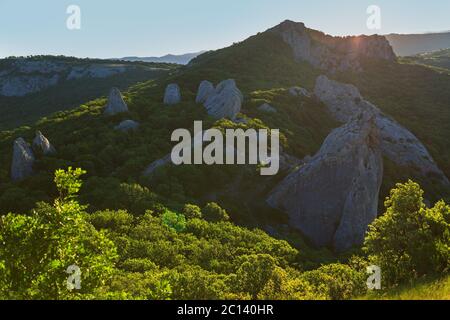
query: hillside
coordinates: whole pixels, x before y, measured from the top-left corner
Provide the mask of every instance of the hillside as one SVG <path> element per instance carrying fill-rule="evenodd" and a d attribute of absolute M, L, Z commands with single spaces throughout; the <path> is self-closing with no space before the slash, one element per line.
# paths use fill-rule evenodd
<path fill-rule="evenodd" d="M 404 60 L 411 63 L 415 63 L 427 66 L 435 67 L 439 70 L 450 72 L 450 49 L 444 49 L 442 50 L 420 54 L 414 56 L 406 57 L 405 56 Z"/>
<path fill-rule="evenodd" d="M 370 295 L 365 297 L 365 299 L 382 300 L 450 300 L 450 278 L 448 277 L 439 280 L 433 280 L 435 281 L 425 280 L 419 281 L 413 285 L 406 285 L 386 293 L 382 294 L 376 294 Z"/>
<path fill-rule="evenodd" d="M 441 50 L 450 48 L 450 32 L 446 32 L 444 33 L 438 33 L 416 34 L 392 34 L 386 35 L 386 37 L 392 45 L 395 52 L 398 56 L 409 56 Z"/>
<path fill-rule="evenodd" d="M 114 86 L 125 89 L 132 85 L 145 80 L 154 79 L 166 75 L 170 70 L 174 70 L 176 66 L 165 64 L 154 64 L 138 62 L 122 62 L 103 60 L 70 58 L 70 57 L 37 56 L 26 58 L 9 58 L 0 60 L 0 111 L 3 115 L 0 120 L 0 129 L 5 130 L 32 123 L 43 117 L 58 111 L 68 110 L 97 97 L 105 94 Z"/>
<path fill-rule="evenodd" d="M 152 75 L 121 93 L 115 90 L 105 99 L 106 90 L 76 108 L 50 114 L 31 125 L 0 132 L 0 238 L 0 294 L 0 298 L 91 299 L 350 299 L 367 294 L 365 267 L 372 264 L 382 267 L 389 289 L 424 276 L 446 275 L 448 271 L 450 207 L 439 199 L 450 199 L 446 176 L 450 177 L 450 125 L 450 76 L 426 67 L 398 61 L 386 40 L 380 36 L 332 37 L 290 20 L 228 48 L 202 54 L 183 67 L 167 66 L 159 77 Z M 261 177 L 258 165 L 159 166 L 149 174 L 143 173 L 157 161 L 163 161 L 173 146 L 170 139 L 173 130 L 181 128 L 193 129 L 194 120 L 202 120 L 205 128 L 230 129 L 279 129 L 283 162 L 279 175 Z M 76 263 L 90 270 L 83 292 L 72 294 L 55 283 L 62 283 L 60 267 Z M 13 159 L 32 159 L 32 173 L 14 183 L 11 178 Z M 212 82 L 211 99 L 197 103 L 199 85 L 204 79 Z M 213 117 L 208 106 L 221 99 L 219 107 L 233 109 L 230 118 Z M 308 229 L 302 220 L 303 210 L 314 214 L 304 219 L 319 223 Z M 138 125 L 128 130 L 117 129 L 126 119 Z M 105 87 L 119 86 L 108 79 L 101 82 Z M 43 100 L 51 98 L 49 89 L 40 93 Z M 38 146 L 23 147 L 37 138 Z M 105 108 L 119 111 L 105 114 Z M 270 201 L 275 192 L 278 201 Z M 1 259 L 13 255 L 18 259 Z"/>
<path fill-rule="evenodd" d="M 137 61 L 155 63 L 168 63 L 186 65 L 193 59 L 201 54 L 205 52 L 206 51 L 199 51 L 201 52 L 191 53 L 182 54 L 178 55 L 170 54 L 159 57 L 138 57 L 134 56 L 130 57 L 124 57 L 119 59 L 119 60 L 136 62 Z"/>

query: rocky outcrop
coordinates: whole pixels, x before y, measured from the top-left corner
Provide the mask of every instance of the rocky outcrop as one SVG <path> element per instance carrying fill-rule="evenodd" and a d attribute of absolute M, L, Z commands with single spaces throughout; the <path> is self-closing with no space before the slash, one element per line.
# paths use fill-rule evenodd
<path fill-rule="evenodd" d="M 133 131 L 138 129 L 140 125 L 138 122 L 131 120 L 127 120 L 123 121 L 118 125 L 114 127 L 114 129 L 119 131 L 126 132 Z"/>
<path fill-rule="evenodd" d="M 273 107 L 269 104 L 267 103 L 262 104 L 259 108 L 258 106 L 258 110 L 263 112 L 270 113 L 277 113 L 277 109 Z"/>
<path fill-rule="evenodd" d="M 288 214 L 291 226 L 301 231 L 316 247 L 331 246 L 337 251 L 342 252 L 362 243 L 368 226 L 377 217 L 378 197 L 382 179 L 383 166 L 379 141 L 379 135 L 374 116 L 369 114 L 360 115 L 334 131 L 328 136 L 317 154 L 306 162 L 302 167 L 292 173 L 271 192 L 267 201 L 272 207 L 282 210 Z"/>
<path fill-rule="evenodd" d="M 300 87 L 291 87 L 288 91 L 291 96 L 293 96 L 297 97 L 304 96 L 310 98 L 311 96 L 311 95 L 307 89 Z"/>
<path fill-rule="evenodd" d="M 213 84 L 211 82 L 204 80 L 206 81 L 202 81 L 199 86 L 197 95 L 196 99 L 196 103 L 202 104 L 206 102 L 209 97 L 215 93 L 215 89 Z"/>
<path fill-rule="evenodd" d="M 436 164 L 426 148 L 413 133 L 412 133 L 394 120 L 381 112 L 378 108 L 363 98 L 358 90 L 354 85 L 344 84 L 329 79 L 325 76 L 319 76 L 316 82 L 315 91 L 316 97 L 326 105 L 334 118 L 341 122 L 347 122 L 356 114 L 361 112 L 374 114 L 376 124 L 380 132 L 381 148 L 383 155 L 398 165 L 418 168 L 423 176 L 430 174 L 436 177 L 445 185 L 450 185 L 448 179 Z"/>
<path fill-rule="evenodd" d="M 128 112 L 128 107 L 124 100 L 123 99 L 121 92 L 116 88 L 112 88 L 109 95 L 107 105 L 105 109 L 104 114 L 110 116 L 121 113 Z"/>
<path fill-rule="evenodd" d="M 13 147 L 13 154 L 11 168 L 11 178 L 13 182 L 21 181 L 29 177 L 33 174 L 33 166 L 35 161 L 35 157 L 31 148 L 29 144 L 22 138 L 19 138 L 15 140 Z"/>
<path fill-rule="evenodd" d="M 56 153 L 56 149 L 52 146 L 48 139 L 39 131 L 37 131 L 32 146 L 35 153 L 45 155 L 49 155 L 54 154 Z"/>
<path fill-rule="evenodd" d="M 340 71 L 352 71 L 357 72 L 362 71 L 361 62 L 361 58 L 366 58 L 379 59 L 393 62 L 396 58 L 394 51 L 385 37 L 376 35 L 370 36 L 344 37 L 333 37 L 318 31 L 306 28 L 304 24 L 291 21 L 286 21 L 281 24 L 269 30 L 269 31 L 277 34 L 292 48 L 294 56 L 298 61 L 304 61 L 309 62 L 313 66 L 332 73 Z"/>
<path fill-rule="evenodd" d="M 66 79 L 69 80 L 75 80 L 83 78 L 106 78 L 115 75 L 123 73 L 127 71 L 127 66 L 93 65 L 89 65 L 87 66 L 81 66 L 73 67 Z"/>
<path fill-rule="evenodd" d="M 243 100 L 243 95 L 236 85 L 235 81 L 231 79 L 220 82 L 217 86 L 214 93 L 207 99 L 204 105 L 209 115 L 217 119 L 226 118 L 233 120 L 235 119 L 237 114 L 241 111 Z"/>
<path fill-rule="evenodd" d="M 176 84 L 169 84 L 166 88 L 164 98 L 164 104 L 169 105 L 173 105 L 177 104 L 181 102 L 181 91 L 178 85 Z"/>
<path fill-rule="evenodd" d="M 65 81 L 92 78 L 106 78 L 132 70 L 136 69 L 139 67 L 118 63 L 90 63 L 83 60 L 70 61 L 63 58 L 54 57 L 44 58 L 36 58 L 9 58 L 4 60 L 0 69 L 0 95 L 11 97 L 21 97 L 29 94 L 36 93 L 57 85 Z"/>
<path fill-rule="evenodd" d="M 0 77 L 0 95 L 11 97 L 20 97 L 24 96 L 28 94 L 35 93 L 43 90 L 55 85 L 59 82 L 59 75 L 19 75 L 17 76 L 12 76 Z"/>
<path fill-rule="evenodd" d="M 169 154 L 164 157 L 157 160 L 150 164 L 144 171 L 143 175 L 146 176 L 150 176 L 159 168 L 172 163 L 171 160 L 171 154 Z"/>

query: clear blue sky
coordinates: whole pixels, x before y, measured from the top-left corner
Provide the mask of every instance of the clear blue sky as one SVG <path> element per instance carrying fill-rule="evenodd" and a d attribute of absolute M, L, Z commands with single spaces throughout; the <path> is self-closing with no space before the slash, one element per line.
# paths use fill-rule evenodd
<path fill-rule="evenodd" d="M 309 0 L 226 0 L 127 0 L 0 0 L 0 56 L 42 54 L 60 54 L 84 57 L 119 57 L 131 55 L 150 56 L 171 53 L 177 54 L 224 47 L 277 24 L 286 19 L 305 22 L 307 26 L 334 35 L 369 34 L 374 32 L 366 28 L 367 15 L 366 10 L 369 5 L 376 4 L 382 9 L 382 29 L 377 33 L 418 33 L 450 30 L 450 0 Z M 66 8 L 73 3 L 81 8 L 81 30 L 69 31 L 66 27 Z"/>

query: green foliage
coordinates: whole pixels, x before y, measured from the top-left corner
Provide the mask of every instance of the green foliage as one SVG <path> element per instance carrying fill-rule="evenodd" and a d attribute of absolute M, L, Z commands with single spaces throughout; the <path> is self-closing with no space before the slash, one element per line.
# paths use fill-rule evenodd
<path fill-rule="evenodd" d="M 445 273 L 449 271 L 450 263 L 450 207 L 443 202 L 439 202 L 432 208 L 427 208 L 423 201 L 423 191 L 417 183 L 410 181 L 404 184 L 397 184 L 396 188 L 392 190 L 390 196 L 385 202 L 386 212 L 371 225 L 365 241 L 365 251 L 369 256 L 370 261 L 381 268 L 386 285 L 391 286 L 429 274 Z"/>
<path fill-rule="evenodd" d="M 183 215 L 188 219 L 201 219 L 202 217 L 202 213 L 201 208 L 195 205 L 190 204 L 186 204 L 183 209 Z"/>
<path fill-rule="evenodd" d="M 245 292 L 249 293 L 253 299 L 257 299 L 258 295 L 272 277 L 276 266 L 276 262 L 274 258 L 269 255 L 261 254 L 256 255 L 251 255 L 242 257 L 242 262 L 236 273 L 236 287 Z"/>
<path fill-rule="evenodd" d="M 212 222 L 226 221 L 230 220 L 230 218 L 227 212 L 216 203 L 208 203 L 202 210 L 203 215 L 206 220 Z"/>
<path fill-rule="evenodd" d="M 168 210 L 161 216 L 163 224 L 170 228 L 174 229 L 175 231 L 180 232 L 184 231 L 186 228 L 186 219 L 184 215 L 180 214 L 178 214 L 169 210 Z"/>
<path fill-rule="evenodd" d="M 78 178 L 84 172 L 79 169 L 59 170 L 54 177 L 61 196 L 53 206 L 43 203 L 39 203 L 31 216 L 9 214 L 0 218 L 0 263 L 2 267 L 0 271 L 0 292 L 4 297 L 16 299 L 74 299 L 91 294 L 109 280 L 114 270 L 114 263 L 117 258 L 117 254 L 115 246 L 106 236 L 104 232 L 98 231 L 85 219 L 85 213 L 80 205 L 73 199 L 81 184 Z M 68 290 L 66 283 L 69 275 L 65 271 L 71 266 L 77 266 L 81 271 L 81 290 L 72 292 Z"/>

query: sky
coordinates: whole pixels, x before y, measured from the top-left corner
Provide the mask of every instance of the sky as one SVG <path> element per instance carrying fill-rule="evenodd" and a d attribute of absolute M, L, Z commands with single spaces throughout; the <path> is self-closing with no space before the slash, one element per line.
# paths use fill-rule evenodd
<path fill-rule="evenodd" d="M 444 0 L 249 0 L 111 0 L 0 0 L 0 57 L 45 54 L 58 54 L 81 57 L 104 58 L 131 56 L 159 56 L 169 53 L 178 54 L 223 48 L 276 25 L 287 19 L 304 22 L 308 27 L 334 35 L 343 35 L 440 32 L 450 30 L 450 0 Z M 381 10 L 381 30 L 369 30 L 366 22 L 369 16 L 366 11 L 370 5 L 377 5 Z M 80 9 L 80 29 L 68 30 L 66 22 L 70 15 L 66 12 L 69 5 L 77 5 Z"/>

